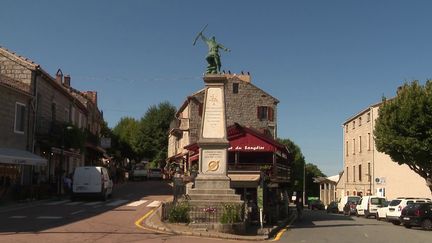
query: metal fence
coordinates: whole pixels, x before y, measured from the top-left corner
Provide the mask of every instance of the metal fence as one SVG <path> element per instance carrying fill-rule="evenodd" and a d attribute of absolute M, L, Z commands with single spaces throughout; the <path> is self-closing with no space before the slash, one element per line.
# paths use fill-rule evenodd
<path fill-rule="evenodd" d="M 245 216 L 246 214 L 244 204 L 239 205 L 233 204 L 228 204 L 224 205 L 208 206 L 189 206 L 188 210 L 189 220 L 192 223 L 220 223 L 223 217 L 231 217 L 232 220 L 234 217 L 236 222 L 244 222 L 246 217 Z M 162 205 L 162 218 L 164 221 L 168 220 L 170 212 L 176 204 L 173 202 L 169 202 Z M 233 210 L 230 212 L 228 211 Z"/>

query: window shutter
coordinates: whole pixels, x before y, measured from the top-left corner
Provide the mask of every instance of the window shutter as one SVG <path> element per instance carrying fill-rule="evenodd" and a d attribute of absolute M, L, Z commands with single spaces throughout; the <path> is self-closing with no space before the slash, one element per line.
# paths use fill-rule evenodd
<path fill-rule="evenodd" d="M 198 109 L 199 116 L 202 116 L 203 112 L 203 105 L 201 102 L 198 107 L 199 111 Z"/>
<path fill-rule="evenodd" d="M 268 107 L 268 115 L 269 121 L 274 121 L 274 111 L 272 107 Z"/>
<path fill-rule="evenodd" d="M 260 106 L 257 106 L 257 118 L 260 119 L 261 118 L 260 113 Z"/>

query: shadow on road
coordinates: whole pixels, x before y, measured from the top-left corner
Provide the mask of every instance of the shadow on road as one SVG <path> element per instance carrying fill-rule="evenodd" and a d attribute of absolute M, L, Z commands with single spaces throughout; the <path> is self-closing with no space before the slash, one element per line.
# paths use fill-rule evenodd
<path fill-rule="evenodd" d="M 315 211 L 305 210 L 302 215 L 302 216 L 298 218 L 294 223 L 291 228 L 320 228 L 343 227 L 364 226 L 364 224 L 360 224 L 352 218 L 354 216 L 347 216 L 340 214 L 329 214 L 324 211 Z M 379 225 L 377 224 L 367 224 L 370 225 Z"/>
<path fill-rule="evenodd" d="M 0 235 L 11 233 L 39 232 L 49 229 L 58 227 L 76 222 L 100 215 L 109 211 L 136 211 L 135 207 L 127 208 L 121 207 L 132 202 L 140 200 L 147 200 L 150 202 L 164 196 L 169 199 L 172 195 L 172 188 L 169 184 L 170 181 L 143 181 L 141 182 L 129 182 L 114 187 L 113 196 L 107 201 L 99 201 L 95 198 L 81 198 L 75 201 L 70 201 L 68 197 L 64 197 L 60 199 L 54 199 L 38 203 L 34 203 L 26 207 L 14 207 L 14 205 L 10 205 L 6 208 L 0 208 Z M 40 218 L 42 214 L 44 218 Z"/>

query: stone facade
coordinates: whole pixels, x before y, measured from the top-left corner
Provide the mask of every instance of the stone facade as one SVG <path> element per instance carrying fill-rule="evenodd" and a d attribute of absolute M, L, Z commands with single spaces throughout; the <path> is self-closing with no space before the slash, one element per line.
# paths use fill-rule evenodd
<path fill-rule="evenodd" d="M 89 164 L 94 164 L 94 161 L 104 150 L 98 146 L 98 139 L 103 118 L 101 113 L 97 106 L 97 93 L 93 91 L 82 92 L 72 88 L 70 84 L 70 77 L 62 74 L 61 70 L 58 71 L 55 78 L 46 72 L 37 64 L 4 48 L 0 47 L 0 76 L 6 85 L 14 85 L 16 91 L 0 86 L 0 112 L 5 118 L 0 123 L 0 134 L 5 135 L 0 138 L 0 146 L 9 147 L 22 147 L 25 143 L 26 149 L 46 158 L 49 162 L 47 168 L 37 168 L 34 172 L 47 175 L 49 182 L 58 171 L 60 161 L 64 160 L 64 165 L 60 167 L 67 173 L 73 172 L 74 167 L 84 165 L 87 159 Z M 73 125 L 83 131 L 87 130 L 93 137 L 92 141 L 85 141 L 86 150 L 68 149 L 62 152 L 62 144 L 53 144 L 50 138 L 54 135 L 64 137 L 64 134 L 53 134 L 53 126 Z M 26 138 L 20 137 L 10 133 L 10 124 L 13 117 L 12 107 L 15 100 L 19 100 L 26 105 L 26 111 L 28 111 L 28 118 L 26 122 Z M 86 156 L 94 151 L 97 156 Z"/>
<path fill-rule="evenodd" d="M 426 184 L 425 180 L 405 165 L 399 165 L 395 162 L 387 155 L 376 150 L 374 139 L 374 131 L 375 123 L 381 103 L 369 107 L 347 120 L 343 125 L 343 131 L 344 151 L 343 149 L 344 166 L 343 174 L 337 186 L 338 196 L 349 195 L 379 195 L 384 196 L 388 199 L 393 199 L 397 197 L 431 197 L 430 191 Z"/>
<path fill-rule="evenodd" d="M 274 138 L 278 137 L 276 124 L 277 118 L 277 108 L 278 100 L 254 85 L 250 81 L 251 79 L 249 75 L 226 74 L 228 81 L 225 87 L 226 113 L 227 123 L 227 127 L 237 123 L 247 127 L 252 127 Z M 186 151 L 182 147 L 197 142 L 201 126 L 202 112 L 205 90 L 201 90 L 188 97 L 184 103 L 179 109 L 177 113 L 177 121 L 173 123 L 172 129 L 168 139 L 169 148 L 168 149 L 168 158 Z M 258 107 L 264 107 L 260 117 L 258 117 Z"/>
<path fill-rule="evenodd" d="M 30 110 L 31 95 L 13 86 L 7 84 L 6 77 L 0 74 L 0 118 L 0 147 L 27 150 L 31 149 L 32 141 L 32 129 L 28 127 L 31 123 Z M 25 109 L 24 124 L 24 132 L 16 131 L 15 124 L 17 104 L 24 105 Z"/>

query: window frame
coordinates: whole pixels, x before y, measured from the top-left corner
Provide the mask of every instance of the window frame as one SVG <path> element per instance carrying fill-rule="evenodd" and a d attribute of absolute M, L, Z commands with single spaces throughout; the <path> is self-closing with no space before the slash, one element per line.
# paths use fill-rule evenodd
<path fill-rule="evenodd" d="M 14 125 L 14 133 L 20 134 L 24 134 L 25 132 L 25 126 L 26 118 L 25 116 L 26 112 L 26 108 L 27 106 L 23 103 L 19 102 L 15 102 L 15 106 Z M 22 112 L 20 121 L 18 121 L 18 112 Z M 22 130 L 17 130 L 20 128 L 22 128 Z M 20 124 L 17 124 L 17 122 L 20 122 Z M 22 109 L 17 109 L 20 107 Z M 20 126 L 19 128 L 16 126 Z"/>

